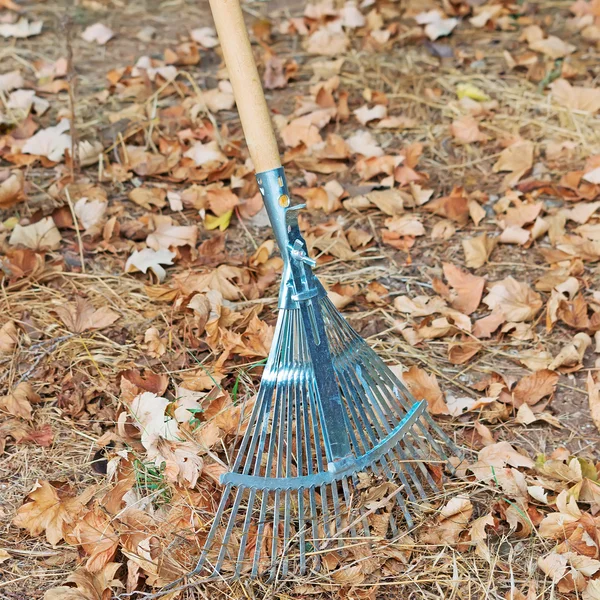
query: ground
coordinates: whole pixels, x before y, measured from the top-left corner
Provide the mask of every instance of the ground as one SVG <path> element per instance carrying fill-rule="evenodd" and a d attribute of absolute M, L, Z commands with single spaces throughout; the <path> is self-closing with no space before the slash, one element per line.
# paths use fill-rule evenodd
<path fill-rule="evenodd" d="M 206 583 L 164 597 L 250 596 L 301 597 L 600 598 L 597 469 L 600 414 L 595 336 L 600 328 L 599 245 L 600 141 L 598 70 L 600 11 L 597 0 L 520 2 L 374 1 L 361 4 L 282 0 L 243 3 L 293 195 L 308 203 L 300 223 L 318 267 L 315 271 L 350 324 L 428 405 L 434 418 L 465 452 L 465 460 L 419 513 L 415 528 L 398 539 L 335 554 L 317 571 L 266 582 Z M 207 2 L 90 0 L 34 3 L 0 0 L 0 57 L 0 385 L 0 598 L 126 598 L 156 592 L 193 566 L 206 523 L 219 498 L 218 472 L 234 448 L 241 407 L 253 400 L 274 331 L 280 264 L 260 202 L 217 43 L 203 28 L 213 26 Z M 10 28 L 20 14 L 29 22 L 44 21 L 41 33 L 18 38 Z M 82 38 L 82 33 L 99 22 L 114 33 L 104 44 Z M 71 139 L 51 131 L 43 141 L 33 135 L 71 117 Z M 161 422 L 137 414 L 150 401 Z M 20 90 L 34 90 L 36 101 L 11 96 Z M 130 258 L 144 249 L 151 253 L 146 263 Z M 166 423 L 188 437 L 171 439 Z M 82 142 L 96 143 L 86 155 Z"/>

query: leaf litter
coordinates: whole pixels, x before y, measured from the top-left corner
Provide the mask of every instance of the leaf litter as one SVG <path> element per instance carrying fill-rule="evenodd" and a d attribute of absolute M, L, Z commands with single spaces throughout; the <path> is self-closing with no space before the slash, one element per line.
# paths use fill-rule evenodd
<path fill-rule="evenodd" d="M 600 598 L 598 439 L 600 412 L 598 368 L 600 224 L 600 146 L 594 132 L 600 105 L 600 89 L 592 76 L 599 25 L 593 2 L 578 1 L 560 7 L 477 3 L 318 2 L 272 10 L 253 4 L 252 35 L 294 192 L 307 202 L 300 223 L 332 300 L 468 453 L 440 496 L 415 504 L 416 527 L 392 541 L 324 553 L 321 573 L 287 577 L 275 594 L 383 598 L 391 584 L 406 594 L 417 585 L 429 596 Z M 183 34 L 180 13 L 167 6 L 159 24 L 139 6 L 110 8 L 134 18 L 114 19 L 86 0 L 71 43 L 78 74 L 75 119 L 62 99 L 70 84 L 67 49 L 55 47 L 52 2 L 36 12 L 5 1 L 0 34 L 14 42 L 0 81 L 0 230 L 3 315 L 0 319 L 0 446 L 2 479 L 13 482 L 0 503 L 0 518 L 8 525 L 0 541 L 0 568 L 6 592 L 34 598 L 105 598 L 126 593 L 155 591 L 192 569 L 220 496 L 219 479 L 251 409 L 273 334 L 278 279 L 282 266 L 266 223 L 210 16 L 196 7 Z M 395 484 L 364 480 L 359 487 L 369 502 L 380 502 Z M 390 506 L 373 512 L 368 525 L 377 536 L 388 531 Z M 34 569 L 45 575 L 34 587 L 23 577 Z M 204 584 L 209 595 L 229 594 L 220 584 Z"/>

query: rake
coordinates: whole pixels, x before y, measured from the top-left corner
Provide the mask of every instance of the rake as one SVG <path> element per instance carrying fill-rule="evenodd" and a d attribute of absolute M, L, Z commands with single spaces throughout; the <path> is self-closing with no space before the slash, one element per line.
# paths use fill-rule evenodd
<path fill-rule="evenodd" d="M 316 261 L 310 258 L 298 225 L 298 211 L 305 205 L 292 205 L 272 125 L 238 0 L 210 0 L 211 7 L 246 139 L 256 172 L 257 181 L 284 263 L 276 328 L 273 343 L 251 414 L 244 419 L 245 432 L 230 471 L 222 475 L 223 494 L 196 567 L 192 573 L 231 578 L 287 575 L 294 560 L 300 572 L 319 567 L 319 560 L 326 547 L 338 552 L 349 539 L 365 538 L 367 543 L 400 534 L 395 515 L 401 515 L 409 528 L 414 524 L 411 514 L 441 489 L 435 462 L 448 465 L 449 455 L 459 455 L 458 449 L 426 413 L 426 401 L 416 401 L 401 382 L 338 312 L 312 271 Z M 382 481 L 394 483 L 380 484 L 384 497 L 373 497 L 371 484 Z"/>

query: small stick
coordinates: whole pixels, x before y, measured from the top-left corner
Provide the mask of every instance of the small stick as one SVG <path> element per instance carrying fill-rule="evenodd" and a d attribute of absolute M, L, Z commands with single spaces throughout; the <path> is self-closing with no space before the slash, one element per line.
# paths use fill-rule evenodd
<path fill-rule="evenodd" d="M 79 144 L 78 135 L 76 124 L 75 105 L 75 95 L 76 75 L 74 68 L 72 42 L 72 23 L 71 19 L 67 14 L 63 22 L 63 28 L 65 35 L 67 58 L 67 75 L 69 108 L 71 115 L 70 131 L 71 135 L 71 181 L 74 183 L 76 179 L 76 175 L 79 171 L 79 159 L 78 148 Z"/>
<path fill-rule="evenodd" d="M 76 234 L 78 241 L 80 258 L 82 273 L 85 273 L 85 267 L 83 249 L 83 245 L 81 235 L 77 218 L 74 207 L 69 193 L 68 186 L 65 189 L 65 193 L 72 217 L 74 222 Z"/>

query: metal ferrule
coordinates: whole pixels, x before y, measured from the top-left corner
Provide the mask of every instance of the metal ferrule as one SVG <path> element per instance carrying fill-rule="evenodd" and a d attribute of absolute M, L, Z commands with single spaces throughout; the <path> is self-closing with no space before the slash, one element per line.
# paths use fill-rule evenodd
<path fill-rule="evenodd" d="M 325 296 L 326 292 L 312 272 L 312 268 L 317 263 L 308 256 L 306 243 L 299 230 L 297 213 L 306 206 L 303 204 L 292 206 L 284 170 L 280 168 L 258 173 L 256 178 L 284 263 L 279 300 L 279 308 L 288 309 L 298 309 L 301 301 Z"/>

